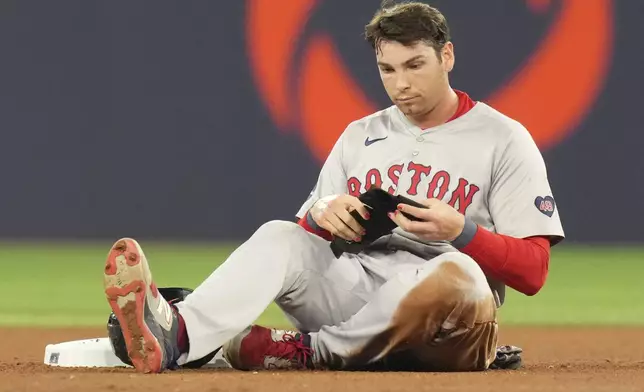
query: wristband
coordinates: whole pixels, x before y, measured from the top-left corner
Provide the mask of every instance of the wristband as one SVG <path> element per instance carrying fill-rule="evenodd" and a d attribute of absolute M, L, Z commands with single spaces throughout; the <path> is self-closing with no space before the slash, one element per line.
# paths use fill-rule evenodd
<path fill-rule="evenodd" d="M 460 235 L 451 242 L 454 247 L 458 249 L 462 249 L 470 243 L 476 234 L 478 227 L 469 217 L 465 217 L 464 227 Z"/>

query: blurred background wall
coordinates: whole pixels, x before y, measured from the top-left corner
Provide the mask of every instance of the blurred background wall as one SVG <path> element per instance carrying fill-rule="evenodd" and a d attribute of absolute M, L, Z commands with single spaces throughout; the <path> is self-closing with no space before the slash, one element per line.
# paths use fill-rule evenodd
<path fill-rule="evenodd" d="M 3 0 L 0 4 L 0 237 L 8 239 L 96 239 L 133 236 L 167 240 L 241 240 L 268 219 L 292 219 L 316 180 L 324 154 L 349 121 L 389 105 L 382 89 L 372 51 L 360 34 L 380 1 L 355 0 L 139 1 L 57 1 Z M 644 138 L 640 96 L 644 81 L 643 25 L 644 3 L 638 0 L 487 0 L 439 0 L 431 2 L 445 13 L 451 25 L 457 60 L 452 77 L 452 87 L 468 92 L 474 99 L 485 101 L 526 124 L 541 147 L 569 243 L 620 243 L 644 241 L 641 219 L 644 215 L 644 160 L 640 153 Z"/>

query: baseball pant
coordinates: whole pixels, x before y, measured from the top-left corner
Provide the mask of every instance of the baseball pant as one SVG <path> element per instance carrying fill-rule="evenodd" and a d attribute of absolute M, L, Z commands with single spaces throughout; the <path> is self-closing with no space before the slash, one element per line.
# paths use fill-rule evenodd
<path fill-rule="evenodd" d="M 448 252 L 428 260 L 403 251 L 385 251 L 343 255 L 337 259 L 332 253 L 328 242 L 308 232 L 293 222 L 273 221 L 263 225 L 177 307 L 185 321 L 191 349 L 184 361 L 199 359 L 216 349 L 254 322 L 272 301 L 276 302 L 297 329 L 310 334 L 315 366 L 333 369 L 365 369 L 435 371 L 469 371 L 486 369 L 494 359 L 497 339 L 496 305 L 485 275 L 471 258 L 459 252 Z"/>

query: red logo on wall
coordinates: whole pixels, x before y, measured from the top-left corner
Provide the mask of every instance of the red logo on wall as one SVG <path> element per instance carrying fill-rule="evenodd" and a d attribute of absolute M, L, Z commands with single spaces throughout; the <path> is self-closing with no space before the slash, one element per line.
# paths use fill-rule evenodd
<path fill-rule="evenodd" d="M 277 6 L 274 0 L 247 0 L 247 40 L 251 66 L 258 89 L 276 125 L 285 130 L 299 130 L 310 149 L 319 160 L 324 160 L 339 136 L 349 123 L 378 110 L 353 79 L 329 36 L 324 33 L 318 33 L 305 42 L 298 75 L 293 75 L 295 68 L 294 52 L 304 29 L 316 5 L 324 0 L 302 0 L 282 2 Z M 575 128 L 586 115 L 599 94 L 608 70 L 611 54 L 613 25 L 611 0 L 572 1 L 563 0 L 559 12 L 544 38 L 523 65 L 506 84 L 501 86 L 484 101 L 507 115 L 520 121 L 529 129 L 540 148 L 547 148 L 557 143 Z M 549 6 L 550 0 L 525 0 L 535 12 Z"/>

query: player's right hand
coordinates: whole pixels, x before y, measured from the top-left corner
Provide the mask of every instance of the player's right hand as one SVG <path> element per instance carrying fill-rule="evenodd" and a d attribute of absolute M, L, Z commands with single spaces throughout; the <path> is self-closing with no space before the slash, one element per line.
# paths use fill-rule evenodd
<path fill-rule="evenodd" d="M 319 199 L 313 206 L 309 212 L 314 221 L 322 228 L 328 231 L 334 236 L 340 237 L 346 240 L 360 242 L 362 236 L 366 233 L 364 229 L 349 213 L 355 210 L 367 221 L 369 218 L 369 212 L 363 203 L 356 197 L 349 195 L 338 195 Z"/>

